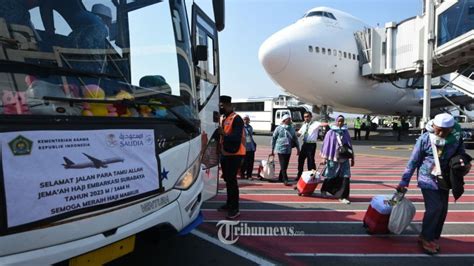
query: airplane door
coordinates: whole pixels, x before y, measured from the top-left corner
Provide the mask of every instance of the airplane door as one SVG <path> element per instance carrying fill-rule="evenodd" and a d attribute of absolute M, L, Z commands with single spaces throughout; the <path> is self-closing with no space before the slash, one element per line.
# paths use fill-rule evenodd
<path fill-rule="evenodd" d="M 202 166 L 201 170 L 204 183 L 203 200 L 207 200 L 217 195 L 218 188 L 219 170 L 218 138 L 217 129 L 219 125 L 219 105 L 220 87 L 219 56 L 217 30 L 214 22 L 195 4 L 192 5 L 192 36 L 193 60 L 196 67 L 196 81 L 198 106 L 201 123 L 202 137 Z"/>

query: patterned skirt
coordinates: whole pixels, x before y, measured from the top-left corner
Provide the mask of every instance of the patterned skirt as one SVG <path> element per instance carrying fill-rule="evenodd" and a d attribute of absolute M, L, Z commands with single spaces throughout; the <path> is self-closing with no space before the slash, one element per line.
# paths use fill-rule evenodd
<path fill-rule="evenodd" d="M 350 178 L 351 176 L 350 168 L 350 164 L 349 160 L 339 161 L 340 162 L 329 160 L 328 160 L 326 168 L 323 174 L 326 178 L 333 178 L 337 176 L 341 176 L 345 178 Z"/>

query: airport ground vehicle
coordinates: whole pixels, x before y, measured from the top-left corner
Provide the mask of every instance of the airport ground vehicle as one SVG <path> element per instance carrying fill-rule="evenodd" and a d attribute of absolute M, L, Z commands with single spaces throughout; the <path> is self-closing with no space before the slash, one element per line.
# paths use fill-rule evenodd
<path fill-rule="evenodd" d="M 217 29 L 223 30 L 223 1 L 214 0 L 215 24 L 194 4 L 190 28 L 185 3 L 180 0 L 142 0 L 44 1 L 38 6 L 38 1 L 0 0 L 0 94 L 2 102 L 0 113 L 1 172 L 0 179 L 0 265 L 44 265 L 69 261 L 80 266 L 85 259 L 100 265 L 133 250 L 135 234 L 160 225 L 183 233 L 199 223 L 201 202 L 217 193 L 217 167 L 215 141 L 210 137 L 218 125 L 219 78 L 217 39 Z"/>
<path fill-rule="evenodd" d="M 301 106 L 291 106 L 278 104 L 276 99 L 272 98 L 266 98 L 264 99 L 256 99 L 234 100 L 233 101 L 234 110 L 240 115 L 249 115 L 253 129 L 255 133 L 265 134 L 272 133 L 276 126 L 277 126 L 281 123 L 283 115 L 287 114 L 291 116 L 293 124 L 294 124 L 297 130 L 302 126 L 303 121 L 303 114 L 308 110 Z"/>
<path fill-rule="evenodd" d="M 463 142 L 464 142 L 466 148 L 470 149 L 474 149 L 474 123 L 470 120 L 468 116 L 464 115 L 458 115 L 454 117 L 457 123 L 459 123 L 462 129 L 463 138 Z"/>

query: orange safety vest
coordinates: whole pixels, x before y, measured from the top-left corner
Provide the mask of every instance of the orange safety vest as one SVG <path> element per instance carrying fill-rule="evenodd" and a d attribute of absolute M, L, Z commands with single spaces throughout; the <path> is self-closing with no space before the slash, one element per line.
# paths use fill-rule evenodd
<path fill-rule="evenodd" d="M 242 156 L 246 155 L 245 137 L 244 128 L 242 130 L 242 134 L 241 143 L 239 149 L 236 153 L 231 153 L 224 151 L 223 147 L 223 143 L 224 139 L 223 136 L 220 141 L 221 145 L 221 147 L 222 155 L 227 156 L 238 156 L 242 155 Z M 223 120 L 221 124 L 225 135 L 227 136 L 231 134 L 233 129 L 232 126 L 234 120 L 238 115 L 233 112 Z"/>

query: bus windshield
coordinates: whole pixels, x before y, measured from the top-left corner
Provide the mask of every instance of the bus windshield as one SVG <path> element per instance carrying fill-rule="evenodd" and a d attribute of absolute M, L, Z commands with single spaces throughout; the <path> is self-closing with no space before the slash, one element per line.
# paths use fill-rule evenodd
<path fill-rule="evenodd" d="M 178 118 L 174 114 L 179 113 L 187 119 L 197 119 L 198 115 L 193 95 L 191 60 L 188 53 L 176 44 L 188 38 L 182 23 L 170 7 L 168 1 L 152 0 L 0 0 L 0 73 L 1 115 L 58 115 L 81 116 L 138 117 L 173 119 Z"/>

